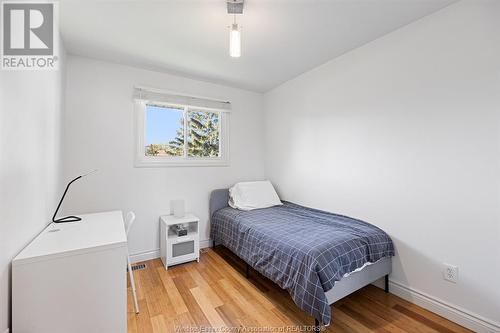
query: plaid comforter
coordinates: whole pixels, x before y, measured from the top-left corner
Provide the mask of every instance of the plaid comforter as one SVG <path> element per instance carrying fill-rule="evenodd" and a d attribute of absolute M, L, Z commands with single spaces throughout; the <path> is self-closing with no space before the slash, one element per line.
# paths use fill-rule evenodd
<path fill-rule="evenodd" d="M 394 255 L 393 243 L 388 235 L 380 229 L 366 222 L 343 216 L 305 207 L 284 201 L 283 206 L 278 206 L 250 211 L 242 211 L 227 207 L 214 212 L 211 221 L 211 238 L 217 243 L 225 246 L 262 274 L 270 279 L 289 292 L 296 305 L 313 316 L 324 324 L 330 324 L 331 312 L 325 293 L 347 273 L 351 272 L 369 262 L 375 262 L 384 257 Z"/>

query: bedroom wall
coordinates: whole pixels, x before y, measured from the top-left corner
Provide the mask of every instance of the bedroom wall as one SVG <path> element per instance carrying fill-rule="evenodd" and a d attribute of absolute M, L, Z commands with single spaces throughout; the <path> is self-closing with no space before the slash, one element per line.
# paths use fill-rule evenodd
<path fill-rule="evenodd" d="M 74 185 L 65 205 L 65 212 L 78 213 L 112 210 L 135 211 L 137 218 L 131 230 L 129 247 L 135 261 L 158 256 L 159 242 L 159 216 L 170 212 L 169 202 L 173 199 L 186 199 L 186 211 L 191 211 L 200 217 L 202 246 L 208 244 L 209 233 L 208 216 L 208 201 L 210 190 L 227 187 L 237 181 L 263 178 L 263 98 L 261 94 L 157 72 L 150 71 L 76 56 L 68 56 L 65 134 L 65 177 L 69 179 L 85 171 L 96 168 L 100 171 Z M 134 168 L 134 121 L 132 95 L 134 85 L 143 85 L 188 94 L 231 101 L 233 109 L 230 118 L 230 167 L 190 167 Z"/>
<path fill-rule="evenodd" d="M 500 331 L 500 259 L 499 187 L 500 183 L 499 125 L 500 121 L 500 3 L 493 1 L 461 1 L 346 54 L 281 85 L 265 95 L 266 147 L 266 173 L 284 199 L 364 219 L 386 230 L 394 240 L 397 250 L 391 279 L 392 291 L 479 331 Z M 459 281 L 456 285 L 442 279 L 443 262 L 459 266 Z"/>
<path fill-rule="evenodd" d="M 0 332 L 7 332 L 10 325 L 10 291 L 11 261 L 50 221 L 61 192 L 62 152 L 62 142 L 63 92 L 65 72 L 65 52 L 60 41 L 60 67 L 58 71 L 0 71 Z"/>

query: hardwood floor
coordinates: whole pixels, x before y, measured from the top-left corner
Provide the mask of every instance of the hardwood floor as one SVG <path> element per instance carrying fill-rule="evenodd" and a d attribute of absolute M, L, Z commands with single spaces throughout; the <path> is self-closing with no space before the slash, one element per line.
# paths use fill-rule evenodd
<path fill-rule="evenodd" d="M 297 332 L 297 325 L 312 325 L 315 320 L 295 305 L 287 293 L 269 280 L 254 271 L 250 272 L 250 279 L 246 279 L 244 275 L 245 263 L 226 249 L 219 247 L 214 250 L 204 249 L 199 263 L 194 262 L 176 266 L 165 270 L 159 259 L 145 261 L 146 269 L 134 271 L 140 308 L 139 315 L 134 313 L 131 289 L 128 294 L 128 332 L 182 332 L 181 327 L 203 327 L 207 333 L 210 328 L 236 328 L 229 330 L 218 330 L 224 332 L 237 332 L 237 328 L 245 327 L 250 328 L 263 327 L 270 328 L 266 332 L 287 331 L 282 328 L 289 325 L 289 331 Z M 333 324 L 325 328 L 325 332 L 472 332 L 460 326 L 391 294 L 385 294 L 379 287 L 367 286 L 333 305 Z M 184 330 L 188 332 L 203 332 L 200 330 Z"/>

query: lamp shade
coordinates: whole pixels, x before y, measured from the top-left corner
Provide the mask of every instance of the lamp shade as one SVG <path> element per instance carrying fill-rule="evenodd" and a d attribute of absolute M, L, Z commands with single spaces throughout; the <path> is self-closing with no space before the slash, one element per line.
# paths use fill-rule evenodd
<path fill-rule="evenodd" d="M 185 216 L 185 201 L 181 199 L 176 199 L 178 200 L 171 200 L 171 212 L 174 216 L 179 218 Z"/>

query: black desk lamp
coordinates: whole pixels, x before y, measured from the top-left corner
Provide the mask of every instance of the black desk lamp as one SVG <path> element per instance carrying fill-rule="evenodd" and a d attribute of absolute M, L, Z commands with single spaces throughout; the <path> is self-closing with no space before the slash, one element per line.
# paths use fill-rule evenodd
<path fill-rule="evenodd" d="M 57 219 L 56 220 L 56 216 L 64 199 L 67 192 L 71 184 L 77 180 L 78 180 L 83 177 L 87 176 L 99 170 L 95 169 L 83 175 L 81 175 L 75 178 L 68 183 L 64 192 L 62 196 L 55 212 L 52 219 L 53 223 L 57 223 L 74 222 L 81 221 L 81 218 L 77 216 L 68 216 Z"/>

